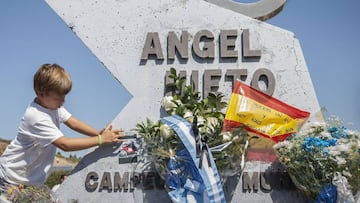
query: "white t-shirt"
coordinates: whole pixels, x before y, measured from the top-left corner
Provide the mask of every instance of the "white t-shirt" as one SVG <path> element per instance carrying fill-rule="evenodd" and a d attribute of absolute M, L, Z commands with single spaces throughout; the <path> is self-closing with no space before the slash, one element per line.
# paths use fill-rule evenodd
<path fill-rule="evenodd" d="M 52 166 L 56 151 L 56 146 L 51 143 L 57 139 L 65 135 L 59 130 L 60 124 L 71 118 L 71 114 L 63 107 L 56 110 L 51 110 L 43 107 L 34 102 L 32 102 L 27 108 L 19 126 L 17 135 L 14 140 L 10 143 L 0 159 L 0 176 L 10 183 L 14 184 L 33 185 L 39 185 L 44 183 Z"/>

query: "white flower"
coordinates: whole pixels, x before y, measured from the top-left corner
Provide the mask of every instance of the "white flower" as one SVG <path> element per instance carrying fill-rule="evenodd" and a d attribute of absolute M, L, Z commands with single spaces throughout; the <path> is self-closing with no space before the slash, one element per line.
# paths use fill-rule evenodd
<path fill-rule="evenodd" d="M 174 133 L 168 125 L 164 124 L 165 125 L 161 125 L 159 131 L 160 129 L 160 136 L 161 136 L 167 139 L 172 136 L 174 135 Z"/>
<path fill-rule="evenodd" d="M 176 105 L 173 101 L 173 97 L 171 96 L 166 96 L 162 99 L 161 104 L 161 105 L 165 110 L 166 111 L 171 111 L 174 107 L 175 109 Z"/>
<path fill-rule="evenodd" d="M 333 156 L 337 156 L 341 154 L 341 152 L 337 150 L 337 149 L 333 147 L 329 147 L 329 154 Z"/>
<path fill-rule="evenodd" d="M 200 116 L 198 116 L 197 120 L 197 124 L 200 125 L 201 125 L 205 124 L 205 120 L 204 117 Z"/>
<path fill-rule="evenodd" d="M 215 117 L 210 117 L 208 118 L 207 119 L 207 123 L 208 127 L 217 127 L 215 126 L 219 125 L 218 119 Z"/>
<path fill-rule="evenodd" d="M 358 139 L 359 141 L 360 137 L 360 132 L 352 130 L 346 129 L 345 132 L 347 135 L 352 136 L 356 139 Z"/>
<path fill-rule="evenodd" d="M 227 142 L 225 141 L 230 141 L 232 136 L 233 135 L 229 132 L 224 132 L 223 134 L 222 132 L 223 140 L 223 141 Z"/>
<path fill-rule="evenodd" d="M 273 148 L 276 149 L 282 148 L 284 147 L 288 149 L 292 149 L 291 148 L 293 144 L 287 140 L 280 142 L 275 144 L 274 146 L 273 144 Z"/>
<path fill-rule="evenodd" d="M 204 118 L 205 117 L 199 116 L 197 118 L 197 126 L 199 127 L 199 131 L 202 133 L 208 132 L 207 131 L 207 127 L 205 126 L 204 125 L 206 121 Z"/>
<path fill-rule="evenodd" d="M 343 172 L 342 170 L 342 173 L 343 175 L 348 177 L 351 178 L 352 176 L 353 175 L 349 172 L 344 170 Z"/>
<path fill-rule="evenodd" d="M 300 136 L 306 136 L 310 134 L 313 134 L 314 131 L 319 129 L 322 128 L 322 129 L 326 128 L 326 123 L 322 122 L 316 122 L 312 123 L 308 123 L 304 124 L 304 125 L 297 134 Z"/>
<path fill-rule="evenodd" d="M 336 156 L 336 159 L 339 165 L 347 164 L 346 163 L 346 159 L 345 159 L 342 157 Z"/>
<path fill-rule="evenodd" d="M 312 125 L 312 127 L 317 127 L 315 128 L 320 127 L 326 127 L 326 123 L 324 122 L 313 122 Z"/>
<path fill-rule="evenodd" d="M 193 121 L 194 115 L 193 117 L 193 112 L 188 110 L 187 109 L 183 117 L 184 117 L 184 120 L 185 118 L 188 122 L 192 123 Z"/>
<path fill-rule="evenodd" d="M 324 138 L 332 138 L 331 134 L 328 132 L 323 132 L 325 131 L 321 132 L 321 136 Z"/>
<path fill-rule="evenodd" d="M 342 144 L 334 146 L 336 147 L 338 151 L 344 152 L 348 152 L 352 151 L 351 148 L 351 143 L 346 143 L 348 144 Z"/>
<path fill-rule="evenodd" d="M 219 124 L 218 119 L 214 117 L 211 117 L 207 118 L 206 127 L 207 125 L 207 133 L 211 134 L 212 133 L 216 130 L 215 129 Z"/>

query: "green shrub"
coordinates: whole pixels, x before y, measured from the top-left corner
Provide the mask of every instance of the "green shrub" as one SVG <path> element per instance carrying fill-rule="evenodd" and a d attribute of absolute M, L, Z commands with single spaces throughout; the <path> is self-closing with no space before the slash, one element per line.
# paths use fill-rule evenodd
<path fill-rule="evenodd" d="M 45 186 L 46 185 L 50 188 L 52 188 L 54 185 L 59 184 L 62 182 L 60 181 L 61 175 L 66 175 L 66 176 L 70 174 L 70 171 L 55 171 L 51 173 L 45 182 Z"/>

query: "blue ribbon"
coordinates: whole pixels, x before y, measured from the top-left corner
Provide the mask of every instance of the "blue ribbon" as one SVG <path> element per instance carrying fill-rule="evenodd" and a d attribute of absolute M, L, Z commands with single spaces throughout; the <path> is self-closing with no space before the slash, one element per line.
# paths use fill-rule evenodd
<path fill-rule="evenodd" d="M 183 143 L 191 158 L 194 164 L 200 166 L 200 160 L 202 167 L 197 167 L 196 169 L 200 175 L 202 181 L 197 181 L 204 186 L 205 190 L 201 197 L 201 200 L 197 199 L 198 202 L 224 203 L 226 202 L 225 197 L 218 172 L 213 158 L 211 153 L 208 149 L 207 145 L 203 143 L 206 148 L 202 148 L 204 153 L 207 153 L 207 159 L 202 159 L 197 156 L 196 149 L 196 140 L 193 129 L 191 124 L 181 117 L 176 115 L 167 117 L 161 119 L 162 122 L 166 124 L 175 131 Z M 190 190 L 186 190 L 181 188 L 181 190 L 176 190 L 169 193 L 170 197 L 175 201 L 186 202 L 186 196 L 193 196 L 194 192 Z M 205 162 L 208 162 L 208 164 L 204 165 Z M 194 181 L 192 178 L 190 181 Z M 214 166 L 216 167 L 209 167 Z M 192 184 L 195 185 L 195 183 Z"/>

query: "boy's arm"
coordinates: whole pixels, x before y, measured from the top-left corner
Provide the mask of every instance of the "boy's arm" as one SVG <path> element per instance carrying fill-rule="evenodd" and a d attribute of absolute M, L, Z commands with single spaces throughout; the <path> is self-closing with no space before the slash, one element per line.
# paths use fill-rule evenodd
<path fill-rule="evenodd" d="M 76 151 L 85 149 L 96 146 L 100 144 L 110 143 L 117 142 L 121 142 L 120 138 L 124 135 L 122 130 L 112 130 L 111 124 L 107 126 L 107 127 L 100 131 L 79 120 L 72 116 L 64 123 L 70 128 L 82 134 L 90 136 L 85 138 L 68 138 L 63 136 L 54 141 L 53 144 L 64 151 Z"/>
<path fill-rule="evenodd" d="M 79 120 L 72 116 L 64 123 L 68 126 L 68 127 L 75 131 L 88 136 L 98 136 L 101 132 L 85 123 Z"/>
<path fill-rule="evenodd" d="M 66 152 L 71 151 L 76 151 L 85 149 L 99 145 L 108 143 L 121 142 L 121 138 L 123 135 L 123 131 L 115 131 L 110 129 L 112 128 L 107 128 L 107 129 L 102 130 L 101 135 L 89 137 L 79 138 L 70 138 L 63 136 L 54 141 L 53 144 L 57 147 Z"/>
<path fill-rule="evenodd" d="M 93 137 L 75 138 L 68 138 L 64 136 L 62 136 L 53 142 L 54 145 L 62 150 L 66 152 L 71 151 L 76 151 L 86 149 L 92 147 L 93 147 L 99 144 L 98 137 Z"/>
<path fill-rule="evenodd" d="M 85 149 L 96 146 L 102 144 L 118 142 L 119 142 L 123 141 L 120 139 L 123 135 L 122 131 L 117 132 L 114 131 L 109 128 L 107 128 L 98 136 L 87 137 L 81 138 L 68 138 L 64 136 L 61 137 L 57 139 L 53 142 L 54 145 L 64 151 L 76 151 Z"/>

